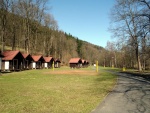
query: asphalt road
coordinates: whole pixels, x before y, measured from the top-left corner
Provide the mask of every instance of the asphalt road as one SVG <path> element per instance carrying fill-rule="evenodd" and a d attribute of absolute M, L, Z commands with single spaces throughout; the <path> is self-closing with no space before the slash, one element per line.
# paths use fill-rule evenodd
<path fill-rule="evenodd" d="M 137 77 L 134 77 L 128 74 L 118 73 L 118 80 L 117 84 L 112 92 L 109 94 L 107 96 L 101 104 L 94 109 L 91 113 L 150 113 L 150 81 L 146 81 L 145 79 Z"/>

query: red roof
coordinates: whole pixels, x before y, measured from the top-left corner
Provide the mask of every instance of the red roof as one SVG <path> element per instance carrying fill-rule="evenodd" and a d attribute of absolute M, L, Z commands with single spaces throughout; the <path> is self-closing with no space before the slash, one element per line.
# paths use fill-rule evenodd
<path fill-rule="evenodd" d="M 82 59 L 78 58 L 71 58 L 69 62 L 70 63 L 77 63 Z"/>
<path fill-rule="evenodd" d="M 54 58 L 50 57 L 43 57 L 45 61 L 45 62 L 49 62 Z"/>
<path fill-rule="evenodd" d="M 23 57 L 26 58 L 28 58 L 26 57 L 30 54 L 22 53 Z"/>
<path fill-rule="evenodd" d="M 15 56 L 20 52 L 18 51 L 5 51 L 1 54 L 5 57 L 3 58 L 1 59 L 3 60 L 13 60 Z"/>
<path fill-rule="evenodd" d="M 56 62 L 62 63 L 61 62 L 59 59 L 55 59 L 55 63 Z"/>
<path fill-rule="evenodd" d="M 82 58 L 82 63 L 86 63 L 87 62 L 83 59 Z"/>
<path fill-rule="evenodd" d="M 32 57 L 35 62 L 39 61 L 39 59 L 43 56 L 41 55 L 37 56 L 32 56 Z"/>

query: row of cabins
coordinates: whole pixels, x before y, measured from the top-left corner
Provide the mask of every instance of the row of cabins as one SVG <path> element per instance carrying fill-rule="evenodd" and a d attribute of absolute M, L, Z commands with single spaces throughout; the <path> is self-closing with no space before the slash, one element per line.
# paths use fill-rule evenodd
<path fill-rule="evenodd" d="M 69 62 L 70 69 L 71 68 L 79 68 L 84 67 L 82 68 L 87 67 L 88 67 L 89 63 L 88 61 L 80 58 L 71 58 Z"/>
<path fill-rule="evenodd" d="M 17 71 L 31 69 L 37 69 L 48 68 L 52 68 L 53 63 L 54 63 L 54 67 L 56 68 L 58 67 L 59 69 L 61 61 L 59 59 L 55 59 L 52 57 L 44 57 L 41 55 L 33 55 L 22 53 L 19 51 L 3 51 L 5 52 L 1 53 L 3 57 L 2 59 L 1 66 L 1 71 Z"/>

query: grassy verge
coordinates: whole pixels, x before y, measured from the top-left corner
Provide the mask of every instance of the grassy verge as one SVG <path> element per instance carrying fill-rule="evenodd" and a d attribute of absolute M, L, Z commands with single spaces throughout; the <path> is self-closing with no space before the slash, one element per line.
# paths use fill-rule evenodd
<path fill-rule="evenodd" d="M 124 69 L 121 68 L 117 68 L 107 67 L 100 67 L 100 69 L 108 71 L 120 72 Z"/>
<path fill-rule="evenodd" d="M 145 78 L 145 79 L 150 81 L 150 70 L 148 70 L 140 72 L 138 70 L 132 69 L 128 69 L 124 72 L 122 73 L 126 73 L 131 74 L 135 76 L 139 76 Z"/>
<path fill-rule="evenodd" d="M 100 68 L 107 71 L 109 71 L 118 72 L 130 74 L 134 76 L 139 76 L 145 78 L 145 79 L 150 81 L 150 70 L 147 70 L 139 72 L 137 69 L 126 69 L 124 72 L 122 68 L 118 68 L 104 67 L 106 68 L 102 67 Z"/>
<path fill-rule="evenodd" d="M 53 113 L 87 113 L 94 109 L 103 99 L 107 93 L 111 90 L 114 85 L 116 80 L 116 76 L 112 75 L 112 74 L 101 71 L 97 73 L 91 68 L 79 69 L 62 68 L 58 69 L 55 69 L 53 72 L 52 69 L 34 70 L 25 71 L 21 72 L 16 72 L 0 76 L 0 113 L 23 113 L 27 112 L 36 113 L 46 113 L 44 112 Z"/>

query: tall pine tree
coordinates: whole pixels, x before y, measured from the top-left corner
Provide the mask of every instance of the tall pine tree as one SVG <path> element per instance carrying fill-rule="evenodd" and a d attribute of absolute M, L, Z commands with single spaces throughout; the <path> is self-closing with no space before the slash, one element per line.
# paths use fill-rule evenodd
<path fill-rule="evenodd" d="M 79 57 L 82 58 L 82 50 L 81 49 L 82 45 L 82 41 L 77 38 L 76 42 L 77 44 L 77 52 Z"/>

